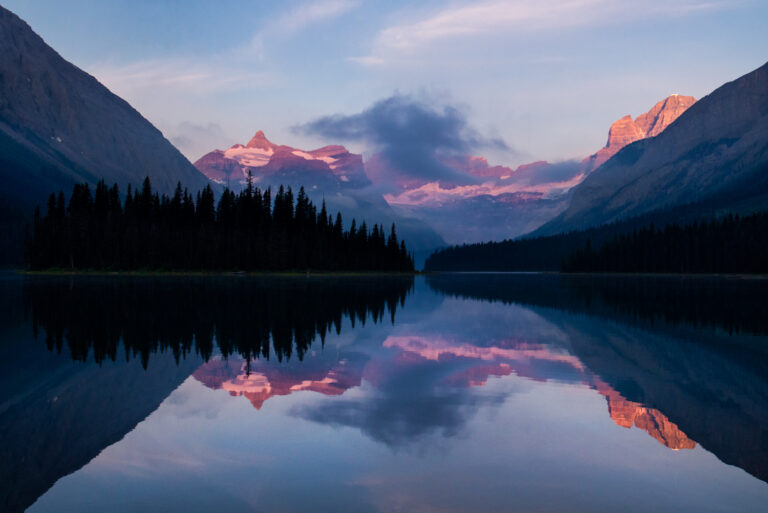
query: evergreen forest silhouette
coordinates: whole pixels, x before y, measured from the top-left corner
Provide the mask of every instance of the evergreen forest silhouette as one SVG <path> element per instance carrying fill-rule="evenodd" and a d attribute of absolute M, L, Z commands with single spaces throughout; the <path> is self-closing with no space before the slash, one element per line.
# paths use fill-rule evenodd
<path fill-rule="evenodd" d="M 436 251 L 426 259 L 425 271 L 449 272 L 456 271 L 549 271 L 603 273 L 734 273 L 755 274 L 768 273 L 768 212 L 745 216 L 729 215 L 720 218 L 689 222 L 683 225 L 676 223 L 664 223 L 662 229 L 652 222 L 645 224 L 642 219 L 630 220 L 590 229 L 550 236 L 455 246 Z"/>
<path fill-rule="evenodd" d="M 209 185 L 194 197 L 180 183 L 172 196 L 161 195 L 153 190 L 147 177 L 140 190 L 128 190 L 123 202 L 117 184 L 109 187 L 101 180 L 92 194 L 89 184 L 76 184 L 68 203 L 63 192 L 49 196 L 45 216 L 36 207 L 32 232 L 27 238 L 25 259 L 30 269 L 161 270 L 213 270 L 284 271 L 299 270 L 412 272 L 415 264 L 403 241 L 398 241 L 394 223 L 388 233 L 376 223 L 370 230 L 364 221 L 358 226 L 353 218 L 348 230 L 344 228 L 341 214 L 329 215 L 324 201 L 319 212 L 302 187 L 295 198 L 292 189 L 281 186 L 273 197 L 271 189 L 261 190 L 251 183 L 239 194 L 226 189 L 216 204 L 213 190 Z"/>

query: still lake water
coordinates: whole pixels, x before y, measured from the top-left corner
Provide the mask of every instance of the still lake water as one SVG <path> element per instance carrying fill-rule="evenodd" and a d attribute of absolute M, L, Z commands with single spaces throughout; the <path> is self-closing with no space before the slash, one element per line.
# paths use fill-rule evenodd
<path fill-rule="evenodd" d="M 637 278 L 483 274 L 416 277 L 204 278 L 0 277 L 0 510 L 41 512 L 204 511 L 312 512 L 550 512 L 768 512 L 768 281 L 727 278 Z"/>

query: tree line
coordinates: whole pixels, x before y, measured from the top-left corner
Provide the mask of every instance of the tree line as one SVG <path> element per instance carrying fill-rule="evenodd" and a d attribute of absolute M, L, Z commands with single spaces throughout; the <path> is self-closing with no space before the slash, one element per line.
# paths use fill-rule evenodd
<path fill-rule="evenodd" d="M 238 194 L 226 189 L 216 203 L 212 188 L 208 186 L 194 196 L 179 183 L 173 196 L 155 193 L 147 176 L 140 189 L 133 190 L 129 187 L 123 200 L 117 184 L 109 187 L 101 180 L 92 192 L 88 184 L 76 184 L 67 203 L 63 191 L 49 197 L 45 215 L 36 207 L 31 233 L 27 235 L 25 259 L 30 269 L 62 268 L 110 270 L 208 270 L 281 271 L 298 270 L 410 272 L 414 270 L 413 258 L 402 241 L 398 241 L 394 223 L 387 235 L 383 227 L 375 224 L 370 230 L 364 221 L 358 226 L 354 218 L 348 229 L 344 228 L 341 214 L 329 215 L 324 201 L 319 212 L 301 187 L 295 198 L 292 189 L 280 186 L 273 198 L 272 190 L 255 188 L 249 175 L 249 185 Z"/>
<path fill-rule="evenodd" d="M 652 273 L 768 273 L 768 212 L 746 216 L 728 215 L 720 218 L 694 221 L 685 224 L 665 223 L 659 229 L 654 222 L 638 218 L 589 229 L 550 236 L 455 246 L 436 251 L 426 259 L 425 271 L 451 272 L 460 271 L 542 271 Z"/>
<path fill-rule="evenodd" d="M 588 240 L 583 247 L 575 251 L 564 261 L 562 271 L 567 272 L 679 273 L 742 273 L 755 274 L 768 272 L 768 212 L 746 216 L 730 215 L 717 219 L 681 225 L 672 223 L 661 229 L 653 225 L 627 233 L 616 235 L 599 247 L 594 248 Z"/>

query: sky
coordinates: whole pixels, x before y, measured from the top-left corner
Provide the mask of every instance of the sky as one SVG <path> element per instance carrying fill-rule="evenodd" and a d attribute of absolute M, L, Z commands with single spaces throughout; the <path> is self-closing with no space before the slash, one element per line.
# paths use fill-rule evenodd
<path fill-rule="evenodd" d="M 370 138 L 307 128 L 336 118 L 355 119 L 369 114 L 389 99 L 410 98 L 439 112 L 455 112 L 473 136 L 465 150 L 488 157 L 492 164 L 516 165 L 537 160 L 557 161 L 587 156 L 605 144 L 609 124 L 626 114 L 639 115 L 673 92 L 700 97 L 768 61 L 768 3 L 764 0 L 513 0 L 446 1 L 296 0 L 269 1 L 247 0 L 98 0 L 2 0 L 2 5 L 20 16 L 65 58 L 90 73 L 148 117 L 192 162 L 210 150 L 245 142 L 260 129 L 274 142 L 306 149 L 338 143 L 369 156 L 372 150 Z"/>

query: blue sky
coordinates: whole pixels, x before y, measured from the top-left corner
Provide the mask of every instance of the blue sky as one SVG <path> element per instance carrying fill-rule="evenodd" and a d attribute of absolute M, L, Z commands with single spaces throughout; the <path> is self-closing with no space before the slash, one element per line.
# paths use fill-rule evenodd
<path fill-rule="evenodd" d="M 700 97 L 718 86 L 756 68 L 768 60 L 768 2 L 761 0 L 594 0 L 376 2 L 361 0 L 245 1 L 5 0 L 1 4 L 18 14 L 67 59 L 91 73 L 144 114 L 193 161 L 210 149 L 247 141 L 258 128 L 274 141 L 304 148 L 345 141 L 325 140 L 291 128 L 333 114 L 355 114 L 396 93 L 417 96 L 437 105 L 451 104 L 464 112 L 473 128 L 486 138 L 503 138 L 508 148 L 477 149 L 494 163 L 513 165 L 539 159 L 557 160 L 585 156 L 604 144 L 609 124 L 625 114 L 638 115 L 672 92 Z M 347 144 L 355 151 L 366 151 L 363 142 Z"/>

